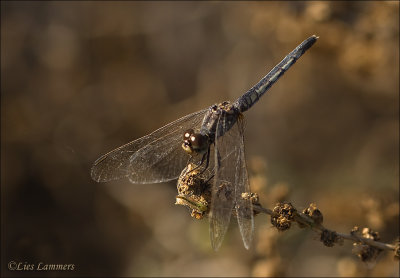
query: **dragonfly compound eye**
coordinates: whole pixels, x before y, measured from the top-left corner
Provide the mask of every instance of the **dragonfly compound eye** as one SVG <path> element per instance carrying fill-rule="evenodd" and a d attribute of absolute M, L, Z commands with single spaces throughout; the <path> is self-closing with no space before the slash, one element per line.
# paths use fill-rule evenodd
<path fill-rule="evenodd" d="M 182 148 L 188 153 L 192 155 L 194 154 L 201 153 L 207 150 L 208 148 L 209 143 L 208 136 L 200 134 L 201 133 L 196 133 L 195 134 L 193 130 L 189 130 L 185 132 L 183 137 L 184 141 L 182 145 Z"/>
<path fill-rule="evenodd" d="M 185 140 L 189 140 L 191 135 L 192 135 L 194 134 L 194 130 L 192 129 L 188 129 L 190 130 L 185 131 L 183 135 L 183 139 Z"/>

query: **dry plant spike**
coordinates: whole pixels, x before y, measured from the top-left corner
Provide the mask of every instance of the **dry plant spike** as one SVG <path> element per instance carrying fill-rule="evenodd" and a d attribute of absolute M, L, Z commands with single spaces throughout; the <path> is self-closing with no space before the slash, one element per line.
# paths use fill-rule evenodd
<path fill-rule="evenodd" d="M 291 222 L 293 221 L 296 210 L 292 205 L 291 203 L 287 202 L 281 202 L 283 203 L 279 203 L 274 207 L 273 211 L 274 213 L 275 214 L 271 215 L 271 221 L 272 225 L 276 227 L 279 231 L 284 231 L 290 228 L 291 226 Z"/>
<path fill-rule="evenodd" d="M 335 231 L 327 229 L 322 225 L 323 220 L 323 216 L 321 212 L 317 207 L 315 203 L 311 203 L 308 208 L 304 209 L 302 213 L 299 213 L 289 202 L 284 202 L 276 205 L 274 210 L 264 208 L 260 205 L 258 206 L 254 205 L 254 210 L 263 213 L 271 215 L 271 221 L 276 228 L 280 231 L 287 230 L 291 226 L 285 221 L 293 221 L 298 223 L 299 227 L 304 228 L 308 227 L 316 232 L 320 233 L 320 239 L 325 246 L 331 247 L 337 244 L 341 245 L 344 240 L 349 240 L 354 241 L 353 246 L 353 252 L 364 262 L 371 262 L 375 261 L 379 254 L 383 251 L 393 251 L 395 259 L 399 260 L 400 256 L 400 240 L 397 240 L 395 244 L 391 244 L 380 242 L 380 238 L 378 233 L 369 228 L 363 228 L 361 233 L 356 225 L 349 234 L 339 233 Z M 285 230 L 281 228 L 283 222 L 286 228 Z M 281 225 L 276 226 L 275 222 Z M 290 215 L 290 217 L 285 217 L 285 215 Z"/>
<path fill-rule="evenodd" d="M 394 257 L 399 259 L 399 240 L 396 245 L 379 242 L 380 238 L 378 233 L 369 228 L 364 228 L 360 231 L 359 227 L 354 227 L 349 234 L 340 233 L 326 228 L 322 225 L 323 221 L 323 215 L 315 203 L 311 203 L 307 208 L 300 212 L 289 202 L 286 201 L 277 203 L 273 209 L 263 208 L 259 201 L 259 197 L 257 193 L 243 192 L 240 197 L 245 200 L 250 200 L 252 204 L 253 212 L 249 211 L 248 215 L 256 216 L 257 214 L 264 213 L 271 216 L 271 224 L 281 232 L 285 231 L 291 228 L 292 222 L 296 222 L 300 228 L 309 228 L 319 234 L 321 242 L 328 247 L 332 247 L 336 244 L 342 245 L 345 239 L 353 241 L 353 253 L 357 255 L 362 261 L 372 265 L 383 250 L 394 252 Z M 193 164 L 189 163 L 187 167 L 182 172 L 178 180 L 177 187 L 178 194 L 176 197 L 176 204 L 186 206 L 189 210 L 192 217 L 198 220 L 209 217 L 212 193 L 210 183 L 214 175 L 207 170 L 201 171 Z M 222 183 L 218 188 L 217 195 L 220 191 L 224 194 L 230 193 L 228 183 Z M 234 207 L 231 214 L 237 218 L 237 213 Z"/>

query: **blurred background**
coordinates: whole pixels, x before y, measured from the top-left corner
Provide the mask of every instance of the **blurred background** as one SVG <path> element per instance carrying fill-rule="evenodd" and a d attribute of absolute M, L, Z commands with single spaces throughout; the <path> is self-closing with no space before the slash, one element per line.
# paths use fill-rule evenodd
<path fill-rule="evenodd" d="M 130 184 L 128 180 L 99 184 L 90 179 L 90 166 L 101 155 L 121 145 L 145 135 L 177 118 L 225 100 L 234 100 L 256 83 L 276 64 L 302 41 L 314 33 L 321 38 L 246 115 L 246 155 L 252 191 L 259 193 L 262 205 L 271 208 L 280 200 L 288 200 L 300 211 L 314 201 L 323 213 L 325 227 L 347 233 L 356 225 L 379 231 L 382 241 L 392 243 L 399 235 L 399 7 L 398 1 L 336 2 L 140 2 L 13 2 L 1 1 L 1 276 L 119 276 L 399 276 L 398 263 L 390 252 L 383 252 L 375 263 L 363 264 L 352 252 L 350 242 L 329 249 L 319 242 L 317 234 L 295 226 L 280 234 L 272 227 L 266 215 L 257 215 L 254 244 L 248 252 L 244 247 L 234 218 L 218 253 L 213 251 L 210 244 L 207 220 L 195 221 L 186 208 L 175 205 L 176 182 L 149 185 Z M 7 271 L 9 261 L 31 264 L 75 264 L 74 271 Z"/>

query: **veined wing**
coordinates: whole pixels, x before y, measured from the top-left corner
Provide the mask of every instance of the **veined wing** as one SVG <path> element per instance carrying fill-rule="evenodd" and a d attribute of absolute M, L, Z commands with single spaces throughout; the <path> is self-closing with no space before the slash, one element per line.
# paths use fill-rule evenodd
<path fill-rule="evenodd" d="M 177 178 L 182 170 L 186 165 L 189 158 L 188 154 L 181 148 L 183 134 L 187 129 L 199 127 L 207 110 L 205 109 L 200 111 L 190 114 L 179 119 L 162 127 L 148 135 L 135 140 L 116 149 L 102 156 L 94 162 L 91 171 L 91 177 L 98 182 L 103 182 L 128 177 L 132 183 L 155 183 L 169 181 Z"/>
<path fill-rule="evenodd" d="M 236 123 L 232 128 L 221 136 L 219 136 L 220 134 L 216 134 L 214 153 L 215 174 L 212 188 L 211 207 L 209 215 L 210 225 L 210 235 L 212 247 L 216 251 L 218 250 L 222 242 L 230 222 L 231 215 L 235 201 L 235 174 L 237 159 L 237 155 L 239 154 L 238 143 L 239 140 L 237 127 Z M 218 119 L 217 132 L 222 133 L 226 124 L 227 119 L 223 115 Z"/>
<path fill-rule="evenodd" d="M 236 167 L 235 186 L 235 206 L 237 218 L 238 223 L 243 242 L 246 249 L 249 249 L 252 241 L 254 228 L 254 224 L 252 203 L 249 198 L 246 199 L 242 198 L 242 193 L 250 193 L 250 186 L 248 178 L 248 175 L 245 158 L 244 143 L 244 127 L 243 122 L 240 117 L 236 125 L 238 133 L 238 145 L 237 147 L 238 151 Z"/>

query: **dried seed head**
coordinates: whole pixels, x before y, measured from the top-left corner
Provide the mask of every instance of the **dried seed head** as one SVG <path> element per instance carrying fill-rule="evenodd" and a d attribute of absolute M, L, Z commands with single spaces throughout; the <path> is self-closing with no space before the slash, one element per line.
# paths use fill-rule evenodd
<path fill-rule="evenodd" d="M 372 246 L 365 244 L 361 242 L 355 242 L 357 243 L 353 243 L 353 248 L 352 252 L 358 256 L 362 261 L 368 263 L 375 262 L 376 259 L 381 252 L 382 250 Z M 374 241 L 378 241 L 380 238 L 378 232 L 376 232 L 369 228 L 363 228 L 361 234 L 362 237 L 374 240 Z M 351 232 L 352 235 L 356 235 L 360 236 L 360 231 L 358 227 L 354 227 Z"/>
<path fill-rule="evenodd" d="M 375 241 L 381 240 L 380 239 L 380 237 L 378 232 L 376 232 L 369 228 L 363 228 L 362 232 L 362 236 L 366 238 L 373 239 Z"/>
<path fill-rule="evenodd" d="M 201 213 L 193 209 L 191 212 L 191 217 L 195 218 L 195 219 L 199 220 L 203 219 L 204 215 L 204 213 Z"/>
<path fill-rule="evenodd" d="M 308 208 L 307 208 L 303 210 L 303 214 L 307 215 L 308 216 L 313 219 L 314 223 L 318 225 L 323 223 L 323 216 L 321 212 L 317 207 L 315 203 L 311 203 Z"/>
<path fill-rule="evenodd" d="M 188 207 L 191 212 L 191 216 L 196 219 L 201 219 L 208 214 L 210 206 L 211 200 L 211 192 L 210 185 L 208 182 L 208 172 L 201 173 L 201 169 L 196 169 L 196 165 L 189 163 L 187 167 L 183 170 L 178 180 L 177 186 L 178 194 L 176 197 L 176 204 L 181 205 Z"/>
<path fill-rule="evenodd" d="M 359 243 L 354 243 L 352 252 L 358 256 L 363 262 L 374 262 L 382 250 L 365 244 Z"/>
<path fill-rule="evenodd" d="M 351 235 L 355 235 L 359 234 L 359 227 L 358 226 L 354 226 L 351 231 L 351 233 L 350 231 Z"/>
<path fill-rule="evenodd" d="M 182 172 L 178 179 L 177 186 L 178 194 L 184 196 L 197 195 L 201 195 L 204 191 L 208 189 L 209 185 L 207 182 L 207 175 L 201 172 L 202 168 L 196 169 L 196 164 L 190 163 L 188 165 Z"/>
<path fill-rule="evenodd" d="M 259 201 L 259 197 L 257 193 L 256 193 L 245 192 L 241 194 L 242 199 L 246 200 L 250 200 L 252 204 L 258 206 L 260 205 Z M 252 211 L 253 216 L 254 216 L 260 213 L 260 212 L 253 209 L 253 213 Z"/>
<path fill-rule="evenodd" d="M 343 244 L 342 243 L 343 240 L 340 236 L 339 237 L 335 231 L 329 231 L 331 230 L 324 229 L 321 234 L 321 238 L 320 239 L 326 247 L 333 247 L 335 243 Z"/>
<path fill-rule="evenodd" d="M 253 193 L 245 192 L 241 194 L 241 197 L 246 200 L 250 200 L 252 203 L 253 204 L 259 204 L 259 197 L 257 193 Z"/>
<path fill-rule="evenodd" d="M 279 231 L 284 231 L 290 228 L 291 224 L 291 222 L 293 219 L 296 212 L 296 210 L 292 205 L 291 203 L 287 202 L 282 202 L 284 203 L 279 203 L 274 207 L 273 212 L 274 213 L 271 217 L 271 221 L 272 225 L 276 227 Z"/>

